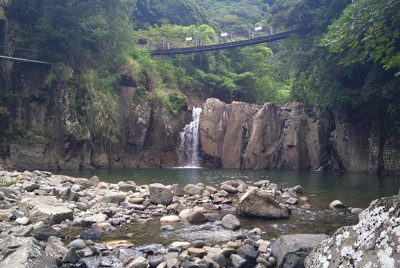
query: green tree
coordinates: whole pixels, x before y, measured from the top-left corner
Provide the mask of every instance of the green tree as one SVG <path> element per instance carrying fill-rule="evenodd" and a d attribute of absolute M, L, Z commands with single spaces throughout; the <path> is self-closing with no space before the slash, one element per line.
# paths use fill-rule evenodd
<path fill-rule="evenodd" d="M 342 62 L 346 65 L 350 65 L 359 62 L 373 61 L 381 63 L 386 69 L 392 69 L 400 70 L 400 2 L 393 0 L 374 1 L 370 0 L 357 0 L 350 4 L 344 11 L 342 15 L 329 26 L 329 30 L 322 40 L 322 44 L 328 47 L 332 52 L 339 53 L 342 58 Z"/>

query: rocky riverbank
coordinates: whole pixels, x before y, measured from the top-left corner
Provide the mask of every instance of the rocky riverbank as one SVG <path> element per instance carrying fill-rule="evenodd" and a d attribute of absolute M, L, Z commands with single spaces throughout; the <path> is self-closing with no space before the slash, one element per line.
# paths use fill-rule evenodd
<path fill-rule="evenodd" d="M 158 183 L 147 185 L 136 185 L 132 180 L 114 184 L 102 182 L 97 176 L 88 179 L 57 175 L 41 171 L 27 172 L 10 172 L 0 171 L 0 182 L 3 186 L 0 190 L 0 267 L 208 267 L 275 267 L 284 264 L 302 263 L 310 251 L 324 239 L 326 235 L 300 235 L 284 236 L 274 241 L 261 239 L 261 231 L 258 227 L 251 230 L 242 229 L 238 216 L 257 217 L 268 219 L 278 219 L 290 217 L 290 212 L 300 207 L 309 208 L 308 198 L 302 195 L 302 189 L 300 185 L 285 189 L 267 180 L 255 182 L 251 186 L 240 180 L 230 180 L 223 183 L 217 188 L 201 184 L 175 185 L 166 186 Z M 167 245 L 133 245 L 130 239 L 112 241 L 101 239 L 105 234 L 130 226 L 142 225 L 154 220 L 161 221 L 161 230 L 167 234 L 176 228 L 175 222 L 185 222 L 194 238 L 189 241 L 183 239 Z M 196 232 L 203 233 L 210 232 L 214 239 L 197 239 Z M 79 237 L 71 237 L 71 230 L 79 230 Z M 340 205 L 336 202 L 332 207 Z"/>

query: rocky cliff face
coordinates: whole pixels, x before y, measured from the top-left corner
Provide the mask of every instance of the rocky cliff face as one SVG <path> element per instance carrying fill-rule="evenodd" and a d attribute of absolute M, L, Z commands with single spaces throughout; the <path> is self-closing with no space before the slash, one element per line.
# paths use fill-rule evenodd
<path fill-rule="evenodd" d="M 335 163 L 329 143 L 330 123 L 326 117 L 313 113 L 300 104 L 294 103 L 281 109 L 272 103 L 267 103 L 262 106 L 236 102 L 226 104 L 216 99 L 208 99 L 204 106 L 203 112 L 200 123 L 201 133 L 201 147 L 205 161 L 205 165 L 227 168 L 272 169 L 317 169 L 328 165 L 332 167 Z"/>
<path fill-rule="evenodd" d="M 257 105 L 239 102 L 227 104 L 217 99 L 211 98 L 204 103 L 200 123 L 200 148 L 203 167 L 262 169 L 293 169 L 367 171 L 376 172 L 378 165 L 378 157 L 381 149 L 374 134 L 375 125 L 366 118 L 355 123 L 350 123 L 346 116 L 322 114 L 307 108 L 296 102 L 283 107 L 278 107 L 272 103 Z M 135 102 L 133 97 L 137 89 L 133 87 L 121 87 L 119 108 L 120 112 L 121 138 L 114 144 L 101 139 L 93 139 L 83 142 L 77 141 L 65 131 L 68 118 L 68 88 L 63 85 L 53 88 L 43 87 L 46 74 L 46 68 L 31 67 L 35 69 L 26 68 L 15 81 L 20 81 L 13 87 L 18 96 L 14 111 L 15 119 L 28 133 L 24 139 L 13 140 L 0 147 L 1 155 L 7 155 L 8 166 L 13 168 L 46 169 L 112 168 L 129 167 L 171 167 L 179 165 L 178 149 L 179 133 L 190 120 L 190 111 L 182 111 L 176 116 L 169 115 L 161 105 L 147 101 Z M 400 151 L 395 145 L 395 139 L 391 139 L 386 145 L 382 154 L 387 166 L 392 169 L 400 169 L 400 163 L 394 159 L 399 159 Z"/>
<path fill-rule="evenodd" d="M 271 103 L 266 103 L 262 106 L 236 102 L 227 104 L 217 99 L 208 99 L 204 105 L 200 123 L 200 141 L 202 154 L 204 161 L 203 165 L 211 167 L 261 169 L 300 169 L 323 170 L 336 170 L 341 169 L 349 171 L 376 172 L 378 167 L 379 150 L 384 150 L 383 155 L 387 168 L 394 169 L 400 169 L 399 161 L 393 161 L 400 152 L 391 139 L 384 148 L 379 148 L 376 136 L 376 124 L 367 118 L 351 123 L 346 116 L 338 114 L 331 116 L 327 114 L 321 114 L 298 103 L 293 103 L 281 108 Z"/>
<path fill-rule="evenodd" d="M 71 117 L 68 104 L 68 87 L 61 84 L 56 87 L 49 88 L 43 85 L 47 72 L 45 68 L 35 66 L 34 69 L 26 68 L 15 80 L 21 83 L 13 87 L 18 96 L 13 121 L 18 122 L 25 138 L 10 141 L 1 147 L 3 152 L 7 156 L 7 164 L 8 168 L 33 169 L 74 169 L 140 167 L 170 167 L 179 165 L 176 147 L 179 132 L 190 118 L 190 112 L 184 111 L 174 116 L 168 114 L 161 105 L 156 103 L 152 105 L 149 101 L 135 102 L 133 95 L 137 89 L 133 87 L 121 87 L 119 104 L 121 133 L 120 139 L 115 143 L 96 137 L 86 141 L 78 141 L 66 131 L 66 127 Z"/>

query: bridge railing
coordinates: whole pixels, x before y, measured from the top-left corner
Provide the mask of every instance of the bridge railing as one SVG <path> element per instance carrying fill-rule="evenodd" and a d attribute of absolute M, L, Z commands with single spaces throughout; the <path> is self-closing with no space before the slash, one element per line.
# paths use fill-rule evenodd
<path fill-rule="evenodd" d="M 230 32 L 225 36 L 218 36 L 216 40 L 210 42 L 206 42 L 200 38 L 193 37 L 190 41 L 184 39 L 180 40 L 176 40 L 160 39 L 156 41 L 151 41 L 144 39 L 140 39 L 136 44 L 140 47 L 144 47 L 150 50 L 157 50 L 166 49 L 181 48 L 200 47 L 208 45 L 215 45 L 227 43 L 231 43 L 246 40 L 250 40 L 256 38 L 273 35 L 272 28 L 266 28 L 265 30 L 259 31 L 250 31 L 250 29 L 248 33 L 241 32 L 241 33 Z"/>
<path fill-rule="evenodd" d="M 183 54 L 199 52 L 219 50 L 240 47 L 253 45 L 270 42 L 279 40 L 284 39 L 290 36 L 294 31 L 287 31 L 289 32 L 284 32 L 276 34 L 257 37 L 250 39 L 246 39 L 238 41 L 222 43 L 213 45 L 199 46 L 196 47 L 166 48 L 152 50 L 150 51 L 153 56 L 160 55 L 164 55 Z"/>

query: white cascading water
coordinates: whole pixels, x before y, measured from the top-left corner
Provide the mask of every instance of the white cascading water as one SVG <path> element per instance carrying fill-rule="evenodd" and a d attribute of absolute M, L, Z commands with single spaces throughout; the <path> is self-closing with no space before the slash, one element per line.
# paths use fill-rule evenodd
<path fill-rule="evenodd" d="M 199 167 L 200 163 L 199 148 L 199 127 L 200 115 L 203 109 L 194 107 L 192 113 L 192 121 L 186 125 L 180 134 L 180 147 L 179 145 L 180 153 L 180 164 L 186 167 L 194 168 L 195 167 Z"/>

